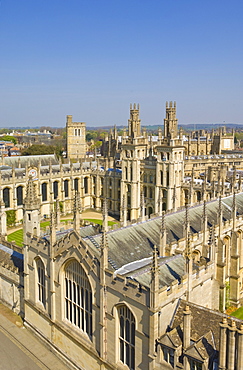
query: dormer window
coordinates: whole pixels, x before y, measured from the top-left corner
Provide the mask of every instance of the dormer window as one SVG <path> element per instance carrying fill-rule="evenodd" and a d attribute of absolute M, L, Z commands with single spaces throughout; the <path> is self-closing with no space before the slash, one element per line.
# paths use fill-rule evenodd
<path fill-rule="evenodd" d="M 165 361 L 171 365 L 173 368 L 174 366 L 174 350 L 168 347 L 164 346 L 162 346 L 163 357 L 164 361 Z"/>

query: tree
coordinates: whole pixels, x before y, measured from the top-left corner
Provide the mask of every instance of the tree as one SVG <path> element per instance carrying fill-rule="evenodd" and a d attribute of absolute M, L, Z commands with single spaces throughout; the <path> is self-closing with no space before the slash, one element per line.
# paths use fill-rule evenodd
<path fill-rule="evenodd" d="M 10 141 L 14 143 L 15 145 L 17 143 L 17 139 L 15 137 L 8 135 L 6 135 L 0 138 L 0 139 L 4 141 Z"/>
<path fill-rule="evenodd" d="M 7 211 L 6 212 L 7 222 L 7 226 L 10 226 L 15 225 L 16 219 L 16 211 L 14 210 L 9 210 Z"/>
<path fill-rule="evenodd" d="M 56 154 L 57 156 L 61 156 L 62 154 L 62 150 L 61 146 L 55 145 L 57 146 L 50 145 L 34 144 L 28 148 L 23 150 L 21 154 L 24 155 L 28 156 L 29 155 L 39 155 L 52 154 Z"/>

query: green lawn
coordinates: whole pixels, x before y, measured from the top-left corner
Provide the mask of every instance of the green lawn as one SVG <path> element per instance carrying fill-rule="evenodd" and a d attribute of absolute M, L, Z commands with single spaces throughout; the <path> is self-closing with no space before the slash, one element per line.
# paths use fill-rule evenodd
<path fill-rule="evenodd" d="M 15 242 L 18 246 L 22 247 L 23 239 L 23 229 L 18 229 L 20 230 L 15 231 L 7 236 L 7 241 L 11 242 L 14 241 L 15 241 Z"/>
<path fill-rule="evenodd" d="M 83 220 L 87 221 L 101 225 L 102 225 L 103 221 L 102 220 L 94 219 L 85 219 Z M 117 224 L 117 222 L 112 221 L 108 221 L 108 225 L 111 226 L 115 224 Z"/>
<path fill-rule="evenodd" d="M 241 307 L 235 311 L 230 315 L 233 316 L 239 319 L 243 320 L 243 307 Z"/>
<path fill-rule="evenodd" d="M 11 233 L 7 236 L 7 240 L 10 242 L 15 241 L 15 242 L 18 246 L 22 247 L 23 241 L 23 230 L 22 228 L 18 230 Z M 94 219 L 84 219 L 87 221 L 102 225 L 102 220 Z M 40 223 L 41 228 L 44 228 L 50 225 L 50 221 L 45 221 Z M 111 226 L 117 223 L 117 222 L 112 221 L 108 221 L 108 225 Z M 61 222 L 63 222 L 68 223 L 66 222 L 70 220 L 61 220 Z"/>

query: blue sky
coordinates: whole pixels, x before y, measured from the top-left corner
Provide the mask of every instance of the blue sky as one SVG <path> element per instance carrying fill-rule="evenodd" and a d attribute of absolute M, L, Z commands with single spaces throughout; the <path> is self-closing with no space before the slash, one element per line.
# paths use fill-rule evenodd
<path fill-rule="evenodd" d="M 129 103 L 140 103 L 140 116 L 143 125 L 163 123 L 166 100 L 177 101 L 177 115 L 180 123 L 243 123 L 243 71 L 243 2 L 234 0 L 229 1 L 219 0 L 43 0 L 0 0 L 0 127 L 19 126 L 34 126 L 47 125 L 61 127 L 65 125 L 66 115 L 71 114 L 74 121 L 84 121 L 89 126 L 114 125 L 126 125 L 129 117 Z"/>

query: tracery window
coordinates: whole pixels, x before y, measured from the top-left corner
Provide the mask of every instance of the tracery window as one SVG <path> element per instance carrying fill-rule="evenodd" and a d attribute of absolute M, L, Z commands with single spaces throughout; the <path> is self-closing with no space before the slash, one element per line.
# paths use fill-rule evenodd
<path fill-rule="evenodd" d="M 36 263 L 37 269 L 37 300 L 43 304 L 45 306 L 46 297 L 45 282 L 45 268 L 43 262 L 42 263 L 41 259 L 38 259 Z"/>
<path fill-rule="evenodd" d="M 42 200 L 43 201 L 47 201 L 47 183 L 42 183 L 41 186 Z"/>
<path fill-rule="evenodd" d="M 71 261 L 68 265 L 65 270 L 65 319 L 75 326 L 82 330 L 89 335 L 90 339 L 92 336 L 92 293 L 90 284 L 87 276 L 84 270 L 80 264 L 76 261 Z"/>
<path fill-rule="evenodd" d="M 22 205 L 23 203 L 23 186 L 18 186 L 16 190 L 17 200 L 17 206 Z"/>
<path fill-rule="evenodd" d="M 3 202 L 5 203 L 5 207 L 8 208 L 10 207 L 10 189 L 8 188 L 4 188 L 3 191 Z"/>
<path fill-rule="evenodd" d="M 54 181 L 53 183 L 53 187 L 54 199 L 57 199 L 58 197 L 58 181 Z"/>
<path fill-rule="evenodd" d="M 118 308 L 119 324 L 119 360 L 128 366 L 128 368 L 132 370 L 135 369 L 135 319 L 132 313 L 127 306 L 123 305 Z"/>
<path fill-rule="evenodd" d="M 78 192 L 79 190 L 79 180 L 80 179 L 76 178 L 74 180 L 74 190 Z"/>
<path fill-rule="evenodd" d="M 68 198 L 69 194 L 69 181 L 68 180 L 64 180 L 64 194 L 65 198 Z"/>

